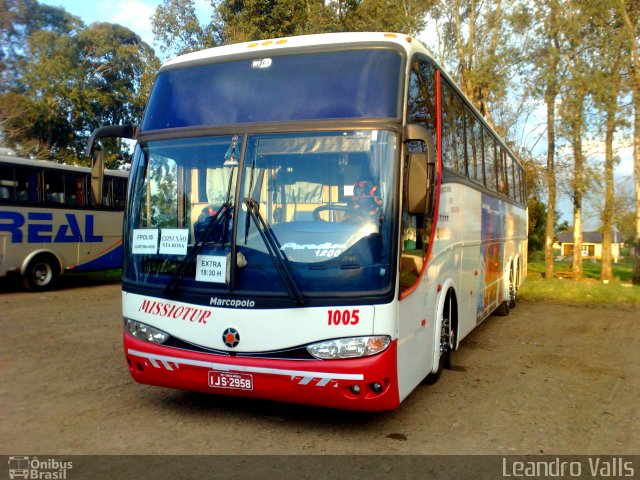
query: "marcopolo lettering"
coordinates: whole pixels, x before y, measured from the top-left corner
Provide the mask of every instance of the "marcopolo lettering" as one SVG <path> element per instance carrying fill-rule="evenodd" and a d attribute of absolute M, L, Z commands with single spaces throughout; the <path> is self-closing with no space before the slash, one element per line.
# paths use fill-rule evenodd
<path fill-rule="evenodd" d="M 215 306 L 229 307 L 242 308 L 242 307 L 249 308 L 253 308 L 255 305 L 255 301 L 246 299 L 220 299 L 216 297 L 211 297 L 210 301 L 210 305 Z"/>
<path fill-rule="evenodd" d="M 207 324 L 207 319 L 211 316 L 211 312 L 203 309 L 193 307 L 189 307 L 149 300 L 143 300 L 138 310 L 145 313 L 157 316 L 187 321 L 194 323 L 198 323 Z"/>
<path fill-rule="evenodd" d="M 84 215 L 84 232 L 82 232 L 76 214 L 68 213 L 64 214 L 66 220 L 59 224 L 54 232 L 53 214 L 45 212 L 28 212 L 26 217 L 19 212 L 3 211 L 0 214 L 0 232 L 10 233 L 11 243 L 23 243 L 26 235 L 26 243 L 97 243 L 103 241 L 103 236 L 94 234 L 94 215 L 88 214 Z"/>

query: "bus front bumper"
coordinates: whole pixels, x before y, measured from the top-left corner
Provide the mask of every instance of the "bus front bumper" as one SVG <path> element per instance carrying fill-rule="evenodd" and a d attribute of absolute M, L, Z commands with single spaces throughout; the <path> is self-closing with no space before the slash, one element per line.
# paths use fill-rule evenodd
<path fill-rule="evenodd" d="M 399 398 L 396 368 L 397 348 L 396 340 L 382 353 L 368 357 L 338 360 L 289 360 L 235 357 L 183 350 L 145 342 L 123 333 L 125 354 L 129 370 L 135 381 L 145 384 L 208 393 L 246 397 L 348 410 L 373 411 L 388 411 L 399 407 Z"/>

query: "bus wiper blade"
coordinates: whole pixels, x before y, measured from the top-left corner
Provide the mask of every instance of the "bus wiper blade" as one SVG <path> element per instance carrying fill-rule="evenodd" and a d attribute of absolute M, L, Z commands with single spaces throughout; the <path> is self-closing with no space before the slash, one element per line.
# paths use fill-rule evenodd
<path fill-rule="evenodd" d="M 259 203 L 252 198 L 246 197 L 243 202 L 247 207 L 248 214 L 253 220 L 262 239 L 273 261 L 275 267 L 293 302 L 299 305 L 303 305 L 306 301 L 291 273 L 288 260 L 281 251 L 280 246 L 275 236 L 260 214 L 259 209 Z"/>
<path fill-rule="evenodd" d="M 209 223 L 197 242 L 190 251 L 180 263 L 176 270 L 164 289 L 164 293 L 167 295 L 174 291 L 180 283 L 186 273 L 187 269 L 193 262 L 204 246 L 208 243 L 207 240 L 216 229 L 232 210 L 232 204 L 229 202 L 224 202 L 214 215 L 211 216 Z"/>

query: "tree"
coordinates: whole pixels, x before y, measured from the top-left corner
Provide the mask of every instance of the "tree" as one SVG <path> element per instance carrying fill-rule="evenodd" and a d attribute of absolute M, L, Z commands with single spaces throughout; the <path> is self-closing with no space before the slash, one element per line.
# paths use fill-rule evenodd
<path fill-rule="evenodd" d="M 614 168 L 613 142 L 614 134 L 619 122 L 616 116 L 619 109 L 618 98 L 621 93 L 622 83 L 622 75 L 621 71 L 624 53 L 624 39 L 622 28 L 623 19 L 613 4 L 608 6 L 605 2 L 604 8 L 599 8 L 599 14 L 591 16 L 590 20 L 595 34 L 596 48 L 593 56 L 595 81 L 592 88 L 596 108 L 602 111 L 605 116 L 605 146 L 604 179 L 605 187 L 604 208 L 602 214 L 602 265 L 600 278 L 607 281 L 613 279 L 611 265 L 612 260 L 611 249 L 611 237 L 613 222 L 614 186 L 613 172 Z"/>
<path fill-rule="evenodd" d="M 435 0 L 336 0 L 327 2 L 323 0 L 223 0 L 215 3 L 211 24 L 201 25 L 196 17 L 193 1 L 165 0 L 156 9 L 152 23 L 155 38 L 164 53 L 180 54 L 215 46 L 249 41 L 309 34 L 348 31 L 392 31 L 416 34 L 423 27 L 425 15 Z"/>
<path fill-rule="evenodd" d="M 557 194 L 555 161 L 556 149 L 556 130 L 555 126 L 556 112 L 556 104 L 560 88 L 561 35 L 560 10 L 560 4 L 558 0 L 548 0 L 536 4 L 530 18 L 533 23 L 537 26 L 531 46 L 529 57 L 533 67 L 534 74 L 532 86 L 536 95 L 543 96 L 546 109 L 547 141 L 546 170 L 546 181 L 548 196 L 548 205 L 546 211 L 546 227 L 544 247 L 545 257 L 545 279 L 552 279 L 554 272 L 554 255 L 553 248 L 556 219 L 555 211 Z"/>
<path fill-rule="evenodd" d="M 544 246 L 546 232 L 547 206 L 536 196 L 534 196 L 529 199 L 527 204 L 528 212 L 528 251 L 540 251 Z"/>
<path fill-rule="evenodd" d="M 151 75 L 159 66 L 153 50 L 134 33 L 125 27 L 104 23 L 96 23 L 86 28 L 63 10 L 41 7 L 37 2 L 26 0 L 13 1 L 17 11 L 36 12 L 25 24 L 15 26 L 13 35 L 25 37 L 22 49 L 6 50 L 7 65 L 11 65 L 11 81 L 4 84 L 0 96 L 0 128 L 6 144 L 17 149 L 22 155 L 65 161 L 69 163 L 84 163 L 89 160 L 82 158 L 86 140 L 93 129 L 106 124 L 137 123 L 142 113 L 151 84 Z M 112 165 L 120 150 L 120 143 L 106 142 L 108 165 Z"/>
<path fill-rule="evenodd" d="M 436 26 L 441 33 L 439 41 L 440 62 L 444 65 L 449 65 L 448 70 L 453 73 L 463 91 L 489 123 L 502 135 L 506 135 L 506 130 L 493 121 L 491 104 L 497 104 L 505 98 L 511 82 L 519 71 L 522 59 L 517 44 L 522 38 L 514 28 L 522 19 L 519 14 L 518 3 L 503 5 L 502 0 L 492 0 L 485 2 L 477 2 L 473 0 L 441 0 L 432 10 Z"/>
<path fill-rule="evenodd" d="M 44 30 L 61 34 L 70 34 L 85 26 L 79 18 L 71 15 L 62 8 L 39 4 L 36 0 L 0 0 L 0 94 L 5 93 L 5 89 L 9 87 L 15 79 L 17 64 L 22 57 L 22 53 L 29 37 L 35 32 Z"/>
<path fill-rule="evenodd" d="M 635 243 L 636 227 L 635 221 L 636 213 L 634 191 L 634 181 L 633 176 L 629 176 L 616 183 L 615 190 L 615 198 L 613 210 L 613 215 L 615 228 L 619 231 L 622 236 L 622 242 L 629 244 Z"/>
<path fill-rule="evenodd" d="M 223 43 L 228 44 L 248 41 L 291 36 L 309 33 L 318 33 L 314 20 L 326 19 L 319 23 L 330 31 L 337 31 L 335 12 L 320 0 L 222 0 L 219 5 L 216 12 L 218 28 Z"/>
<path fill-rule="evenodd" d="M 338 15 L 341 31 L 386 31 L 406 33 L 414 35 L 424 29 L 424 20 L 426 12 L 437 2 L 433 0 L 405 0 L 401 2 L 397 0 L 368 0 L 352 1 L 341 1 Z"/>
<path fill-rule="evenodd" d="M 626 0 L 619 0 L 618 10 L 623 20 L 623 30 L 626 41 L 626 46 L 631 55 L 627 56 L 630 73 L 630 82 L 634 115 L 633 139 L 634 175 L 636 202 L 635 229 L 636 227 L 634 265 L 632 276 L 632 282 L 636 285 L 640 285 L 640 47 L 638 39 L 640 35 L 640 7 L 637 2 Z"/>
<path fill-rule="evenodd" d="M 157 7 L 151 21 L 155 41 L 160 45 L 160 49 L 163 53 L 178 55 L 206 48 L 214 47 L 220 44 L 219 36 L 213 24 L 202 26 L 197 18 L 193 0 L 163 0 L 162 4 Z"/>
<path fill-rule="evenodd" d="M 47 30 L 39 30 L 30 35 L 23 57 L 17 64 L 16 69 L 18 76 L 11 91 L 13 103 L 18 103 L 27 116 L 3 120 L 3 124 L 7 124 L 6 129 L 21 133 L 16 137 L 5 137 L 17 146 L 21 145 L 23 150 L 27 148 L 26 153 L 45 158 L 52 156 L 66 156 L 67 149 L 72 146 L 74 138 L 72 123 L 73 107 L 73 87 L 77 82 L 75 78 L 78 74 L 77 47 L 70 36 Z M 3 112 L 6 108 L 6 102 L 2 101 Z"/>
<path fill-rule="evenodd" d="M 563 83 L 561 117 L 573 154 L 573 177 L 571 183 L 573 207 L 573 234 L 574 244 L 573 248 L 572 269 L 578 280 L 582 275 L 582 206 L 585 187 L 585 173 L 586 161 L 583 149 L 583 138 L 586 128 L 585 112 L 587 99 L 590 93 L 591 81 L 591 66 L 589 62 L 592 44 L 592 38 L 589 23 L 589 0 L 579 0 L 567 4 L 563 24 L 563 35 L 566 46 L 563 50 L 563 62 L 566 68 L 567 75 Z"/>
<path fill-rule="evenodd" d="M 59 116 L 66 100 L 63 90 L 59 96 L 51 86 L 65 75 L 65 69 L 73 69 L 75 65 L 64 57 L 74 47 L 62 37 L 70 35 L 84 26 L 80 19 L 69 14 L 63 8 L 41 5 L 34 0 L 1 0 L 0 6 L 0 136 L 10 146 L 21 145 L 24 152 L 47 152 L 52 148 L 64 148 L 69 144 L 72 134 L 63 117 Z M 42 65 L 31 65 L 40 61 Z M 64 82 L 61 91 L 65 88 Z"/>

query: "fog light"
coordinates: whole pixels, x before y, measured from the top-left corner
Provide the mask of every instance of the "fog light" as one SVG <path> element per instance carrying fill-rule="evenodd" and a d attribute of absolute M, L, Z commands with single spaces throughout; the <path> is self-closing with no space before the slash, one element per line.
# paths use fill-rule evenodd
<path fill-rule="evenodd" d="M 370 384 L 371 389 L 376 393 L 381 393 L 383 389 L 383 387 L 381 384 L 377 382 L 374 382 Z"/>
<path fill-rule="evenodd" d="M 354 385 L 350 387 L 351 392 L 356 395 L 360 393 L 361 389 L 360 390 L 360 386 L 356 385 Z"/>
<path fill-rule="evenodd" d="M 162 344 L 166 342 L 171 337 L 167 333 L 147 325 L 125 317 L 124 319 L 125 325 L 125 330 L 134 337 L 151 343 Z"/>

